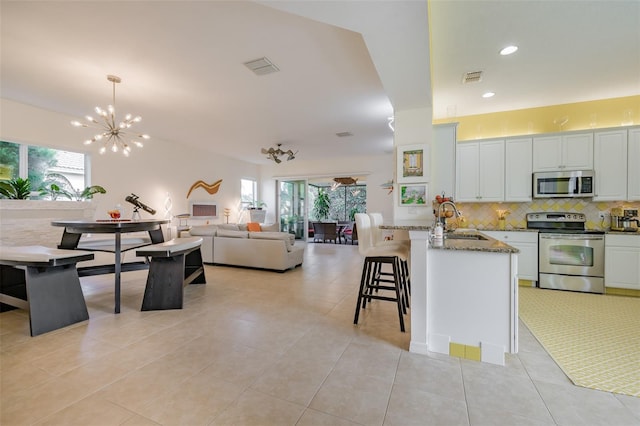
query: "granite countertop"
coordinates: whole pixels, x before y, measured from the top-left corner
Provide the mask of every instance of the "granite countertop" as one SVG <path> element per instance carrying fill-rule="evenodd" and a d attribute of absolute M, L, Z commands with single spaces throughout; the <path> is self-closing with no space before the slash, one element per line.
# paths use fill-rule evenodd
<path fill-rule="evenodd" d="M 607 230 L 604 231 L 608 234 L 623 235 L 640 235 L 640 228 L 639 230 L 635 232 L 625 231 Z"/>
<path fill-rule="evenodd" d="M 433 249 L 471 251 L 502 253 L 519 253 L 518 249 L 482 233 L 481 230 L 469 229 L 469 231 L 448 233 L 451 237 L 446 237 L 442 240 L 431 239 L 429 247 Z M 432 229 L 432 224 L 425 221 L 403 221 L 388 225 L 381 225 L 380 229 L 414 231 L 428 231 Z M 480 235 L 483 239 L 474 239 L 476 235 Z"/>
<path fill-rule="evenodd" d="M 519 253 L 518 249 L 480 232 L 461 232 L 449 235 L 445 235 L 445 238 L 441 240 L 437 239 L 430 240 L 429 249 L 469 251 L 500 253 Z M 466 238 L 480 236 L 484 239 L 466 239 Z"/>
<path fill-rule="evenodd" d="M 408 231 L 415 230 L 429 230 L 433 227 L 432 223 L 425 221 L 400 221 L 393 224 L 386 224 L 380 225 L 380 229 L 397 230 L 404 230 Z M 508 227 L 505 229 L 501 229 L 490 227 L 481 227 L 477 228 L 463 228 L 471 232 L 494 231 L 507 231 L 530 232 L 538 232 L 538 230 L 532 229 L 512 227 Z"/>

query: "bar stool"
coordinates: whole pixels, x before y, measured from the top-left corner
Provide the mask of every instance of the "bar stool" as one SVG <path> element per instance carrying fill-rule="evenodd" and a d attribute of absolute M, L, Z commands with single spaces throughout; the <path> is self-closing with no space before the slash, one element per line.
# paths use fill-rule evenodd
<path fill-rule="evenodd" d="M 378 247 L 396 248 L 402 251 L 407 251 L 407 259 L 401 261 L 401 265 L 405 278 L 403 282 L 404 288 L 405 305 L 409 308 L 409 295 L 411 294 L 410 271 L 409 263 L 410 259 L 410 240 L 385 240 L 382 236 L 382 231 L 380 227 L 383 223 L 383 217 L 381 213 L 374 212 L 372 213 L 368 213 L 371 223 L 372 239 L 373 246 Z"/>
<path fill-rule="evenodd" d="M 397 246 L 381 247 L 374 247 L 370 217 L 363 213 L 357 213 L 355 217 L 359 235 L 359 252 L 364 258 L 363 267 L 354 320 L 354 324 L 358 323 L 360 309 L 365 309 L 368 301 L 370 303 L 372 299 L 396 302 L 401 331 L 405 332 L 404 317 L 407 306 L 406 302 L 407 298 L 404 293 L 406 278 L 407 276 L 401 264 L 408 260 L 408 250 Z M 391 272 L 382 271 L 385 264 L 391 267 Z M 391 291 L 392 295 L 383 295 L 379 291 Z"/>

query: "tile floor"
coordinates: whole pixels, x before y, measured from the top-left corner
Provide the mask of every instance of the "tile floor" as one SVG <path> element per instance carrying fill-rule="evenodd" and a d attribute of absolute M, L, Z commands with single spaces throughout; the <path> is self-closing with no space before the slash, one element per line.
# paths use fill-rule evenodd
<path fill-rule="evenodd" d="M 435 354 L 427 356 L 407 352 L 410 333 L 400 333 L 394 304 L 375 300 L 355 328 L 352 323 L 361 263 L 356 246 L 329 244 L 308 244 L 303 267 L 285 273 L 207 266 L 207 284 L 186 287 L 184 310 L 140 312 L 146 271 L 123 273 L 123 312 L 113 315 L 112 275 L 82 278 L 91 320 L 33 338 L 29 336 L 27 316 L 21 310 L 0 314 L 1 425 L 22 425 L 456 425 L 640 425 L 640 399 L 574 387 L 523 325 L 520 336 L 520 353 L 502 367 Z"/>

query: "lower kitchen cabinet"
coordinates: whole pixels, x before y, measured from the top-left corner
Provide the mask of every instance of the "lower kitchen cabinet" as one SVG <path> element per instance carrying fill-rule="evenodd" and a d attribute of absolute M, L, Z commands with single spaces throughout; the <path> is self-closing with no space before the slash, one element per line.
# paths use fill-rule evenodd
<path fill-rule="evenodd" d="M 518 279 L 529 280 L 534 282 L 538 282 L 538 232 L 525 231 L 480 231 L 493 238 L 503 242 L 520 250 L 518 257 Z"/>
<path fill-rule="evenodd" d="M 611 287 L 629 289 L 640 290 L 640 235 L 608 234 L 605 237 L 605 287 Z"/>

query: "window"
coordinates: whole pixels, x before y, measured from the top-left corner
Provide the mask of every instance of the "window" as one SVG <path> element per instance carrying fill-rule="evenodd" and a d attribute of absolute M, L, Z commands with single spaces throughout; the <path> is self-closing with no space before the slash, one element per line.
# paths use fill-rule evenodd
<path fill-rule="evenodd" d="M 0 180 L 10 180 L 19 177 L 20 145 L 9 142 L 0 141 Z"/>
<path fill-rule="evenodd" d="M 257 204 L 257 181 L 249 179 L 241 179 L 241 202 L 243 207 L 256 206 Z"/>
<path fill-rule="evenodd" d="M 321 186 L 310 184 L 309 188 L 310 206 L 316 206 L 316 200 L 319 196 L 319 191 L 322 190 L 327 194 L 329 201 L 329 214 L 327 218 L 323 218 L 317 217 L 315 209 L 312 209 L 310 213 L 310 219 L 315 220 L 355 220 L 355 214 L 366 211 L 366 184 L 343 186 L 333 189 L 328 185 Z"/>
<path fill-rule="evenodd" d="M 88 157 L 84 154 L 37 146 L 32 146 L 4 141 L 0 141 L 0 180 L 8 180 L 20 177 L 29 179 L 31 186 L 31 198 L 56 199 L 60 192 L 46 191 L 44 195 L 39 194 L 43 188 L 50 189 L 53 183 L 62 190 L 72 194 L 77 193 L 90 185 L 90 178 L 87 174 L 87 165 Z M 67 196 L 60 199 L 69 199 Z"/>

